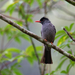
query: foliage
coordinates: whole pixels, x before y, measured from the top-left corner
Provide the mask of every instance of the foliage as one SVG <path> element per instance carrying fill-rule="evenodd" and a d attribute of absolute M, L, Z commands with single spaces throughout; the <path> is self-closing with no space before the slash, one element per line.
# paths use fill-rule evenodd
<path fill-rule="evenodd" d="M 37 61 L 36 56 L 34 52 L 33 46 L 32 45 L 27 47 L 25 50 L 21 50 L 17 48 L 8 48 L 9 45 L 13 40 L 19 44 L 21 44 L 21 39 L 23 39 L 30 43 L 31 42 L 29 36 L 21 32 L 15 28 L 8 24 L 8 26 L 7 24 L 4 28 L 0 28 L 0 36 L 1 34 L 2 38 L 6 39 L 4 37 L 5 35 L 7 42 L 4 47 L 4 45 L 3 44 L 3 48 L 0 49 L 0 62 L 2 65 L 0 70 L 1 74 L 2 75 L 11 75 L 9 74 L 14 75 L 23 75 L 19 70 L 18 68 L 20 64 L 20 62 L 26 58 L 31 65 L 33 65 L 34 61 Z M 9 12 L 10 16 L 13 15 L 13 14 L 17 8 L 18 11 L 17 12 L 19 17 L 23 19 L 25 22 L 17 21 L 13 21 L 23 27 L 25 27 L 25 25 L 27 22 L 31 23 L 34 21 L 32 20 L 33 14 L 29 13 L 26 12 L 28 11 L 24 9 L 23 3 L 24 3 L 30 6 L 31 7 L 33 6 L 34 2 L 34 0 L 15 0 L 11 1 L 11 2 L 10 4 L 10 0 L 4 5 L 5 11 L 5 13 Z M 40 58 L 41 55 L 41 51 L 42 47 L 40 46 L 36 46 L 36 47 L 37 52 Z M 44 1 L 38 0 L 37 0 L 38 6 L 41 7 L 42 7 L 42 2 Z M 12 63 L 14 64 L 9 67 L 7 66 L 13 62 L 16 61 L 16 63 Z M 4 41 L 0 42 L 3 43 L 4 43 Z"/>
<path fill-rule="evenodd" d="M 25 57 L 32 66 L 35 60 L 36 61 L 37 61 L 36 56 L 34 52 L 33 46 L 32 45 L 28 46 L 25 50 L 21 50 L 17 48 L 8 48 L 9 45 L 12 41 L 13 40 L 19 44 L 21 44 L 21 39 L 23 39 L 30 43 L 31 42 L 29 36 L 25 34 L 24 34 L 15 28 L 8 24 L 8 26 L 7 24 L 4 28 L 0 28 L 0 36 L 2 36 L 2 39 L 6 37 L 7 42 L 4 47 L 4 44 L 2 49 L 1 47 L 0 50 L 0 62 L 1 66 L 0 69 L 1 75 L 23 75 L 18 68 L 22 66 L 20 64 L 22 60 L 25 60 Z M 31 10 L 35 2 L 35 0 L 12 0 L 12 1 L 10 0 L 4 5 L 5 11 L 6 14 L 7 12 L 11 15 L 9 16 L 13 15 L 14 12 L 17 12 L 19 17 L 24 21 L 13 21 L 15 22 L 20 25 L 20 26 L 25 27 L 26 24 L 27 26 L 27 23 L 32 23 L 33 21 L 33 15 L 34 11 L 32 10 Z M 64 48 L 68 47 L 66 48 L 68 48 L 67 52 L 71 54 L 72 54 L 71 47 L 71 43 L 73 43 L 73 42 L 68 36 L 65 32 L 64 30 L 59 30 L 56 34 L 55 40 L 58 39 L 57 46 L 58 46 L 63 49 Z M 75 64 L 75 63 L 64 56 L 63 55 L 60 59 L 60 62 L 56 69 L 50 73 L 50 75 L 56 75 L 59 70 L 60 70 L 60 73 L 64 74 L 68 74 L 70 70 Z M 69 26 L 65 26 L 66 30 L 70 33 L 73 38 L 75 38 L 75 31 L 72 30 L 74 29 L 72 29 L 74 25 L 74 23 L 73 23 L 68 27 Z M 43 3 L 46 1 L 42 0 L 36 0 L 37 3 L 39 8 L 41 8 L 39 9 L 43 8 Z M 39 57 L 41 57 L 41 53 L 42 47 L 40 46 L 36 46 L 36 49 Z M 70 61 L 69 62 L 67 65 L 66 70 L 62 70 L 62 67 L 66 61 Z M 7 66 L 13 62 L 15 61 L 15 64 L 14 62 L 11 66 Z M 1 40 L 2 42 L 0 42 L 1 44 L 4 43 L 3 44 L 5 43 Z M 27 5 L 25 10 L 24 5 Z M 47 0 L 48 2 L 50 1 L 48 0 Z M 29 10 L 26 9 L 31 9 Z M 49 74 L 45 74 L 48 75 L 49 75 Z M 57 0 L 53 0 L 55 1 Z"/>
<path fill-rule="evenodd" d="M 68 47 L 66 48 L 68 48 L 67 52 L 71 54 L 72 54 L 71 43 L 73 43 L 73 42 L 69 37 L 64 30 L 59 30 L 56 34 L 55 40 L 56 39 L 58 39 L 57 46 L 58 46 L 63 49 L 64 48 Z M 55 70 L 56 71 L 52 71 L 50 74 L 56 75 L 57 73 L 56 72 L 60 70 L 62 71 L 59 73 L 68 74 L 71 68 L 75 65 L 74 61 L 68 59 L 67 57 L 63 56 L 59 59 L 61 60 L 59 64 Z M 74 23 L 72 23 L 69 27 L 67 26 L 64 27 L 71 35 L 75 40 L 75 31 L 72 30 L 72 29 L 74 25 Z M 67 65 L 66 70 L 62 70 L 62 68 L 64 64 L 66 61 L 70 61 L 69 62 Z"/>

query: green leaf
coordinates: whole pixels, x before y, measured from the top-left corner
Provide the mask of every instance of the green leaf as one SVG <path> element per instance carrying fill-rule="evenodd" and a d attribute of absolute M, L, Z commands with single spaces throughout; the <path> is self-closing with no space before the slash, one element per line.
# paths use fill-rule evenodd
<path fill-rule="evenodd" d="M 75 62 L 71 60 L 69 60 L 71 65 L 74 66 L 75 64 Z"/>
<path fill-rule="evenodd" d="M 62 34 L 58 34 L 55 36 L 55 40 L 61 36 L 62 36 Z"/>
<path fill-rule="evenodd" d="M 21 37 L 30 42 L 29 36 L 25 34 L 20 34 Z"/>
<path fill-rule="evenodd" d="M 16 2 L 15 2 L 11 4 L 6 8 L 6 12 L 9 11 L 10 15 L 11 15 L 16 7 L 16 6 L 18 2 L 17 0 Z"/>
<path fill-rule="evenodd" d="M 64 42 L 65 42 L 67 36 L 66 35 L 62 35 L 64 36 L 60 36 L 62 37 L 58 40 L 57 45 L 58 46 L 62 44 Z"/>
<path fill-rule="evenodd" d="M 57 71 L 53 71 L 50 73 L 44 74 L 47 75 L 56 75 L 55 72 Z"/>
<path fill-rule="evenodd" d="M 31 65 L 34 63 L 34 59 L 30 57 L 27 58 L 27 59 Z"/>
<path fill-rule="evenodd" d="M 25 51 L 25 54 L 31 57 L 33 56 L 34 52 L 33 46 L 28 46 Z"/>
<path fill-rule="evenodd" d="M 24 54 L 27 56 L 27 60 L 29 61 L 31 65 L 33 64 L 34 60 L 37 60 L 34 50 L 32 45 L 28 47 L 27 47 Z M 36 49 L 39 56 L 40 57 L 41 56 L 41 52 L 38 51 L 41 51 L 42 47 L 43 46 L 37 46 Z"/>
<path fill-rule="evenodd" d="M 16 75 L 23 75 L 20 71 L 20 70 L 14 67 L 13 66 L 13 71 L 15 74 Z"/>
<path fill-rule="evenodd" d="M 24 0 L 24 2 L 29 4 L 31 7 L 34 2 L 34 0 Z"/>
<path fill-rule="evenodd" d="M 65 44 L 61 44 L 60 47 L 61 48 L 63 49 L 64 48 L 68 45 Z"/>
<path fill-rule="evenodd" d="M 4 53 L 11 52 L 20 53 L 21 51 L 19 49 L 15 48 L 10 48 L 6 49 Z"/>
<path fill-rule="evenodd" d="M 70 31 L 68 26 L 65 26 L 65 29 L 68 31 Z"/>
<path fill-rule="evenodd" d="M 27 21 L 29 22 L 33 22 L 32 17 L 34 16 L 32 14 L 28 14 L 27 17 Z"/>
<path fill-rule="evenodd" d="M 66 74 L 68 73 L 64 70 L 63 70 L 60 72 Z"/>
<path fill-rule="evenodd" d="M 70 44 L 67 44 L 67 47 L 70 48 Z"/>
<path fill-rule="evenodd" d="M 73 28 L 74 23 L 72 23 L 69 28 L 71 32 L 72 26 Z"/>
<path fill-rule="evenodd" d="M 9 11 L 14 4 L 10 4 L 6 9 L 6 12 Z"/>
<path fill-rule="evenodd" d="M 19 37 L 17 37 L 19 36 L 15 37 L 15 41 L 19 43 L 21 43 L 21 41 Z"/>
<path fill-rule="evenodd" d="M 54 75 L 54 73 L 57 71 L 53 71 L 49 74 Z"/>
<path fill-rule="evenodd" d="M 19 66 L 17 65 L 21 65 L 20 64 L 16 62 L 14 63 L 13 64 L 11 67 L 12 70 L 13 68 Z"/>
<path fill-rule="evenodd" d="M 8 69 L 2 69 L 1 72 L 2 75 L 9 75 L 10 70 Z"/>
<path fill-rule="evenodd" d="M 69 72 L 72 66 L 73 65 L 69 64 L 66 69 L 67 73 Z"/>
<path fill-rule="evenodd" d="M 43 47 L 41 46 L 36 46 L 36 50 L 39 51 L 41 51 Z"/>
<path fill-rule="evenodd" d="M 68 54 L 72 54 L 71 50 L 70 50 L 66 52 L 70 53 Z"/>
<path fill-rule="evenodd" d="M 23 22 L 18 21 L 14 21 L 21 26 L 23 26 Z"/>
<path fill-rule="evenodd" d="M 9 52 L 4 55 L 10 59 L 12 58 L 12 53 Z"/>
<path fill-rule="evenodd" d="M 3 35 L 5 33 L 4 28 L 0 28 L 0 34 Z"/>
<path fill-rule="evenodd" d="M 66 58 L 67 57 L 63 55 L 60 59 Z"/>
<path fill-rule="evenodd" d="M 66 60 L 68 58 L 66 58 L 62 60 L 59 64 L 56 69 L 56 71 L 60 69 Z"/>
<path fill-rule="evenodd" d="M 14 11 L 16 6 L 16 5 L 13 5 L 10 10 L 10 14 L 11 16 Z"/>
<path fill-rule="evenodd" d="M 41 8 L 42 6 L 43 1 L 41 0 L 37 0 L 38 3 Z"/>
<path fill-rule="evenodd" d="M 21 56 L 17 59 L 18 63 L 20 63 L 24 58 L 25 57 Z"/>
<path fill-rule="evenodd" d="M 33 57 L 35 54 L 33 46 L 31 45 L 32 46 L 28 46 L 25 51 L 25 54 L 31 57 Z M 39 53 L 37 52 L 42 50 L 42 46 L 36 46 L 37 53 Z"/>
<path fill-rule="evenodd" d="M 65 34 L 65 31 L 63 30 L 58 30 L 60 31 L 56 32 L 56 35 L 63 34 Z"/>

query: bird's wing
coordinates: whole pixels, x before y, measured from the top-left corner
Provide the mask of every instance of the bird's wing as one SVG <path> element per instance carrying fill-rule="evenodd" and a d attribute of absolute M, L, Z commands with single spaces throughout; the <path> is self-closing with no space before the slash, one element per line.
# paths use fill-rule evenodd
<path fill-rule="evenodd" d="M 42 29 L 41 31 L 41 37 L 42 35 Z"/>
<path fill-rule="evenodd" d="M 53 27 L 56 34 L 56 31 L 55 26 L 53 26 Z"/>

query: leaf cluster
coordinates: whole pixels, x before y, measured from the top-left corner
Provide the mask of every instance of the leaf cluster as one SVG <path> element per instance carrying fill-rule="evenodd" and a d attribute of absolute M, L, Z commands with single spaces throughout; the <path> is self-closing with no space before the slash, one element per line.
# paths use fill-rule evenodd
<path fill-rule="evenodd" d="M 57 75 L 58 72 L 60 72 L 60 75 L 61 73 L 66 75 L 69 74 L 71 68 L 75 66 L 75 62 L 71 60 L 70 60 L 65 56 L 61 56 L 59 65 L 57 66 L 55 70 L 50 73 L 50 75 Z M 70 54 L 75 53 L 73 52 L 72 51 L 71 46 L 72 44 L 70 43 L 73 43 L 72 39 L 70 39 L 70 38 L 66 33 L 64 30 L 59 30 L 56 34 L 55 40 L 58 39 L 57 46 L 58 46 L 63 49 L 63 48 L 67 47 L 65 48 L 68 48 L 68 50 L 65 50 Z M 69 27 L 67 26 L 64 27 L 70 34 L 75 40 L 75 31 L 72 29 L 74 25 L 74 23 L 72 23 Z M 67 62 L 68 62 L 66 69 L 67 70 L 62 70 L 62 68 L 66 61 Z M 47 75 L 48 75 L 48 74 L 47 73 Z"/>

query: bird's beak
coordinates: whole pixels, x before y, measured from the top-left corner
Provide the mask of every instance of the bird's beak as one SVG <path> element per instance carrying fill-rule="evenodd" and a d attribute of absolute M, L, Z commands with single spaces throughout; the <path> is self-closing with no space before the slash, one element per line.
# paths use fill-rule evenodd
<path fill-rule="evenodd" d="M 34 21 L 37 22 L 42 22 L 40 21 Z"/>

